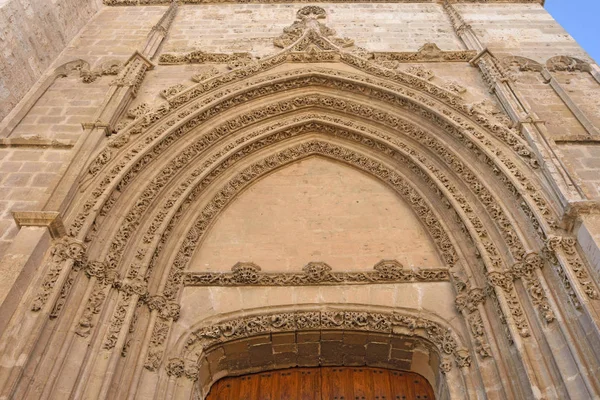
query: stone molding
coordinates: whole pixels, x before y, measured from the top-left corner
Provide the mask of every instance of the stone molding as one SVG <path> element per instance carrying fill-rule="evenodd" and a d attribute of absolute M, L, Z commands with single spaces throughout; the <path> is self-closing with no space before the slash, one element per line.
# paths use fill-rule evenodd
<path fill-rule="evenodd" d="M 330 266 L 322 262 L 310 262 L 304 267 L 302 273 L 271 273 L 261 272 L 260 267 L 253 263 L 245 262 L 239 262 L 234 265 L 231 273 L 201 272 L 186 272 L 183 278 L 183 286 L 306 286 L 337 285 L 370 284 L 384 284 L 449 281 L 449 271 L 445 269 L 413 269 L 405 270 L 402 264 L 395 260 L 383 260 L 374 265 L 374 271 L 362 272 L 334 272 Z"/>
<path fill-rule="evenodd" d="M 246 338 L 264 334 L 321 330 L 326 331 L 346 330 L 389 334 L 393 336 L 414 336 L 423 338 L 434 346 L 441 356 L 440 365 L 442 372 L 449 373 L 454 365 L 460 368 L 467 368 L 471 366 L 471 356 L 468 350 L 464 348 L 458 335 L 447 325 L 430 319 L 424 314 L 417 315 L 400 311 L 387 312 L 383 311 L 369 311 L 357 309 L 339 309 L 335 308 L 316 310 L 298 310 L 283 312 L 273 312 L 230 319 L 199 328 L 194 328 L 188 334 L 179 357 L 170 358 L 165 368 L 169 376 L 184 377 L 194 380 L 198 378 L 197 369 L 189 368 L 194 374 L 186 373 L 184 366 L 197 366 L 205 350 L 212 346 L 241 338 Z"/>
<path fill-rule="evenodd" d="M 12 214 L 16 224 L 19 228 L 26 226 L 47 227 L 51 235 L 54 239 L 58 239 L 66 235 L 66 230 L 59 212 L 45 211 L 13 211 Z"/>
<path fill-rule="evenodd" d="M 434 43 L 425 43 L 418 51 L 412 52 L 366 52 L 361 53 L 361 57 L 380 63 L 387 61 L 396 61 L 402 63 L 460 62 L 468 62 L 476 56 L 477 52 L 469 50 L 459 51 L 443 51 Z M 233 69 L 243 65 L 248 65 L 256 62 L 255 58 L 249 53 L 211 53 L 198 50 L 192 52 L 182 53 L 163 53 L 159 58 L 158 64 L 163 65 L 194 64 L 227 64 L 230 69 Z M 321 57 L 314 61 L 323 62 L 339 62 L 339 57 L 335 53 L 331 53 L 329 57 Z M 302 60 L 303 54 L 298 54 L 292 53 L 288 59 L 292 62 L 305 62 L 308 57 L 307 53 Z"/>
<path fill-rule="evenodd" d="M 48 139 L 42 137 L 38 135 L 34 135 L 30 136 L 26 136 L 5 138 L 0 138 L 0 148 L 6 147 L 7 148 L 15 147 L 32 148 L 44 148 L 65 149 L 69 149 L 74 146 L 74 142 L 69 140 L 65 141 L 64 140 Z"/>

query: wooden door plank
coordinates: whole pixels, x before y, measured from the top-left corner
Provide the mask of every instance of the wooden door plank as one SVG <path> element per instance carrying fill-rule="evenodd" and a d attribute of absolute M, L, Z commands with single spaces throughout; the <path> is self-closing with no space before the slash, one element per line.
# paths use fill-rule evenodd
<path fill-rule="evenodd" d="M 388 371 L 379 369 L 372 369 L 373 377 L 373 395 L 376 400 L 389 400 L 391 397 L 391 392 L 390 381 Z"/>
<path fill-rule="evenodd" d="M 433 392 L 430 384 L 425 378 L 421 376 L 416 374 L 411 374 L 413 375 L 412 380 L 414 387 L 414 395 L 417 400 L 433 400 Z"/>
<path fill-rule="evenodd" d="M 352 368 L 353 396 L 353 400 L 374 400 L 372 394 L 372 385 L 373 387 L 372 375 L 369 369 L 364 368 L 360 367 L 360 368 Z"/>
<path fill-rule="evenodd" d="M 404 372 L 400 371 L 393 371 L 390 378 L 391 388 L 392 393 L 391 394 L 393 400 L 413 400 L 409 398 L 408 380 L 408 374 Z"/>
<path fill-rule="evenodd" d="M 253 374 L 251 375 L 243 376 L 236 379 L 240 379 L 239 400 L 254 400 L 258 398 L 259 385 L 260 381 L 260 376 Z"/>
<path fill-rule="evenodd" d="M 279 399 L 284 400 L 297 400 L 298 382 L 298 376 L 294 370 L 284 370 L 279 373 Z"/>
<path fill-rule="evenodd" d="M 273 380 L 272 376 L 274 372 L 267 372 L 259 374 L 259 391 L 258 400 L 275 400 L 278 398 L 272 397 L 273 391 L 272 393 Z"/>
<path fill-rule="evenodd" d="M 320 368 L 295 368 L 236 377 L 225 378 L 214 384 L 206 400 L 390 400 L 435 400 L 433 389 L 427 380 L 419 374 L 407 372 L 365 367 L 324 367 Z"/>
<path fill-rule="evenodd" d="M 333 382 L 331 374 L 332 374 L 331 368 L 323 367 L 321 370 L 321 395 L 323 400 L 329 399 L 333 399 L 334 392 L 332 386 Z"/>
<path fill-rule="evenodd" d="M 239 381 L 235 378 L 224 378 L 216 383 L 211 389 L 209 398 L 212 400 L 231 400 L 236 399 L 239 393 Z"/>
<path fill-rule="evenodd" d="M 300 372 L 301 375 L 298 393 L 298 400 L 321 400 L 321 368 L 308 368 L 304 369 Z"/>

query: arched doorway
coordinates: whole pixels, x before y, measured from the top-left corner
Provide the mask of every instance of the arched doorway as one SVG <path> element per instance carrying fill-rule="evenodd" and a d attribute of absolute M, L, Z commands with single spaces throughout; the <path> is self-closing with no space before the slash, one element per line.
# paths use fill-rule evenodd
<path fill-rule="evenodd" d="M 358 399 L 362 400 L 389 399 L 414 400 L 419 399 L 434 399 L 433 389 L 425 378 L 418 374 L 410 372 L 364 367 L 322 367 L 318 368 L 296 368 L 265 372 L 221 379 L 212 388 L 206 400 L 309 400 Z"/>

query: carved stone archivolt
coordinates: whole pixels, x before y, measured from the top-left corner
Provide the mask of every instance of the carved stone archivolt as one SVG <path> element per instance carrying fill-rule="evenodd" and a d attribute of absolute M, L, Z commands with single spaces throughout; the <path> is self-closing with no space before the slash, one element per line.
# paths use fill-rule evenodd
<path fill-rule="evenodd" d="M 106 215 L 107 210 L 106 209 L 102 212 Z M 115 320 L 117 322 L 119 321 L 117 317 Z M 124 186 L 121 185 L 122 189 Z M 118 323 L 114 323 L 117 325 L 118 325 Z M 106 203 L 109 204 L 111 203 Z"/>
<path fill-rule="evenodd" d="M 102 212 L 106 213 L 106 209 L 105 211 Z M 121 187 L 123 187 L 122 185 Z M 109 202 L 108 204 L 110 204 Z M 128 228 L 127 230 L 129 230 Z M 497 251 L 496 252 L 497 254 Z"/>
<path fill-rule="evenodd" d="M 112 372 L 124 369 L 130 398 L 137 382 L 157 381 L 157 391 L 177 399 L 196 383 L 175 380 L 181 376 L 198 381 L 209 347 L 284 332 L 329 331 L 370 331 L 391 338 L 414 336 L 416 342 L 434 344 L 446 385 L 467 388 L 457 396 L 512 398 L 521 395 L 527 384 L 497 385 L 488 392 L 477 392 L 480 381 L 507 382 L 512 370 L 526 371 L 524 380 L 551 387 L 545 377 L 576 371 L 566 364 L 552 370 L 552 357 L 538 351 L 572 346 L 573 331 L 596 326 L 599 290 L 575 240 L 559 226 L 548 181 L 541 175 L 536 154 L 518 129 L 492 101 L 464 102 L 460 82 L 439 83 L 426 63 L 470 60 L 481 67 L 490 90 L 497 90 L 499 83 L 511 84 L 513 74 L 546 68 L 559 72 L 586 71 L 578 60 L 558 58 L 543 66 L 515 56 L 500 61 L 488 51 L 446 52 L 429 43 L 415 53 L 371 53 L 338 36 L 324 22 L 326 9 L 313 5 L 299 9 L 296 20 L 274 43 L 282 49 L 276 55 L 257 60 L 248 55 L 197 53 L 164 56 L 161 62 L 222 64 L 201 66 L 190 82 L 164 88 L 162 105 L 123 103 L 120 127 L 85 168 L 74 200 L 65 214 L 70 236 L 54 242 L 40 271 L 41 289 L 26 302 L 27 318 L 52 318 L 53 322 L 38 330 L 59 347 L 42 360 L 57 378 L 67 362 L 75 361 L 111 394 Z M 216 220 L 243 191 L 275 170 L 312 156 L 326 157 L 362 171 L 393 189 L 414 212 L 437 249 L 445 268 L 410 269 L 393 260 L 384 260 L 368 271 L 338 271 L 323 263 L 314 261 L 298 272 L 265 272 L 253 263 L 238 263 L 228 272 L 189 271 L 192 258 Z M 431 287 L 427 282 L 450 282 L 455 291 L 455 307 L 462 319 L 450 309 L 452 325 L 422 310 L 378 309 L 372 305 L 311 305 L 290 303 L 289 309 L 245 310 L 234 316 L 209 310 L 210 319 L 192 326 L 188 308 L 180 309 L 194 293 L 282 291 L 289 289 L 239 287 L 380 284 Z M 119 70 L 110 90 L 131 91 L 133 98 L 152 62 L 136 53 Z M 458 31 L 471 29 L 461 18 L 450 16 Z M 582 319 L 565 330 L 560 323 L 573 317 Z M 182 289 L 186 286 L 227 286 L 232 288 Z M 65 314 L 69 302 L 77 303 L 77 313 Z M 76 346 L 91 349 L 85 354 L 68 353 Z M 61 359 L 47 361 L 56 354 L 69 354 Z M 583 341 L 571 347 L 592 348 Z M 39 367 L 26 360 L 30 372 Z M 573 306 L 559 302 L 568 297 Z M 166 33 L 157 26 L 152 32 Z M 293 288 L 298 293 L 311 289 Z"/>
<path fill-rule="evenodd" d="M 177 377 L 187 377 L 195 380 L 199 378 L 185 373 L 186 366 L 197 366 L 205 350 L 216 344 L 268 333 L 315 331 L 323 330 L 332 331 L 340 330 L 351 331 L 360 331 L 396 335 L 421 337 L 434 345 L 442 358 L 450 357 L 454 359 L 454 364 L 460 368 L 468 368 L 471 364 L 471 357 L 469 352 L 462 344 L 459 336 L 446 325 L 428 318 L 426 315 L 415 315 L 399 312 L 383 312 L 355 310 L 326 309 L 324 310 L 309 310 L 268 313 L 227 320 L 196 329 L 189 333 L 179 357 L 170 359 L 166 366 L 167 374 Z M 452 363 L 441 369 L 447 374 L 453 367 Z"/>
<path fill-rule="evenodd" d="M 289 286 L 451 281 L 457 289 L 456 307 L 464 316 L 472 352 L 480 360 L 497 355 L 497 344 L 488 340 L 490 315 L 483 304 L 488 300 L 507 333 L 509 344 L 531 339 L 535 314 L 528 315 L 527 301 L 536 309 L 540 320 L 549 324 L 556 319 L 541 272 L 544 262 L 529 244 L 544 239 L 555 227 L 555 215 L 537 178 L 537 159 L 522 136 L 488 103 L 465 104 L 460 98 L 461 88 L 457 82 L 445 89 L 431 83 L 433 75 L 425 66 L 396 67 L 403 57 L 385 56 L 395 67 L 381 65 L 321 23 L 326 11 L 316 6 L 300 9 L 297 21 L 278 39 L 283 51 L 272 57 L 231 66 L 225 73 L 211 66 L 194 77 L 195 86 L 176 85 L 163 91 L 166 102 L 153 109 L 145 103 L 127 111 L 129 121 L 88 166 L 80 197 L 82 206 L 71 220 L 69 234 L 93 245 L 98 260 L 79 267 L 90 280 L 75 333 L 89 341 L 96 325 L 106 323 L 101 340 L 103 350 L 129 354 L 140 324 L 137 313 L 149 312 L 146 336 L 145 368 L 157 372 L 165 357 L 172 328 L 179 315 L 178 299 L 183 286 Z M 324 263 L 311 263 L 300 273 L 264 273 L 254 264 L 238 263 L 230 273 L 189 272 L 189 262 L 215 219 L 241 191 L 275 169 L 314 154 L 335 159 L 369 173 L 397 192 L 419 217 L 449 269 L 407 270 L 394 261 L 384 261 L 368 272 L 336 272 Z M 450 372 L 449 356 L 460 368 L 470 365 L 470 351 L 456 346 L 441 325 L 412 316 L 406 317 L 388 313 L 317 311 L 317 329 L 331 329 L 379 329 L 385 333 L 419 334 L 439 347 L 444 371 Z M 275 331 L 284 314 L 269 319 L 245 317 L 229 326 L 219 323 L 203 331 L 196 331 L 188 352 L 217 341 Z M 353 67 L 355 73 L 311 66 L 275 71 L 286 63 L 311 62 L 330 60 Z M 174 376 L 197 377 L 198 369 L 185 356 L 167 364 L 167 372 Z M 416 57 L 437 61 L 466 57 L 465 52 L 451 56 L 433 46 L 425 46 Z M 282 326 L 298 330 L 307 315 L 294 311 Z M 74 269 L 61 284 L 60 298 L 67 297 L 79 269 Z M 539 237 L 527 241 L 519 223 L 529 220 Z M 470 277 L 464 284 L 449 276 L 450 269 Z M 204 61 L 211 58 L 201 52 L 183 59 Z M 55 303 L 56 315 L 65 301 Z M 244 113 L 230 112 L 243 105 Z M 126 199 L 135 187 L 134 198 Z M 256 325 L 259 333 L 247 329 Z"/>
<path fill-rule="evenodd" d="M 374 266 L 374 271 L 364 272 L 335 272 L 328 264 L 321 262 L 310 262 L 303 269 L 303 273 L 263 273 L 257 264 L 246 262 L 240 262 L 233 266 L 231 273 L 202 272 L 189 272 L 184 275 L 182 283 L 186 286 L 294 286 L 327 285 L 370 284 L 386 284 L 416 282 L 437 282 L 449 280 L 449 272 L 445 269 L 433 269 L 407 270 L 396 260 L 382 260 Z"/>

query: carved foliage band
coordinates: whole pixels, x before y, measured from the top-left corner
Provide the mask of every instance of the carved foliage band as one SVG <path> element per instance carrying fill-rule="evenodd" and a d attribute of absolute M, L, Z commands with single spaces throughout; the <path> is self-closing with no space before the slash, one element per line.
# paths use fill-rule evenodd
<path fill-rule="evenodd" d="M 467 350 L 460 347 L 456 337 L 450 329 L 438 323 L 422 317 L 397 313 L 384 313 L 365 311 L 352 311 L 328 310 L 326 311 L 309 311 L 289 312 L 245 317 L 205 327 L 193 332 L 186 342 L 183 357 L 187 361 L 198 360 L 203 350 L 215 344 L 266 333 L 307 331 L 318 330 L 353 330 L 375 332 L 396 335 L 421 336 L 435 345 L 441 356 L 453 356 L 457 367 L 467 367 L 471 365 L 471 358 Z M 167 367 L 167 372 L 173 376 L 184 376 L 183 368 L 174 369 L 174 361 L 178 366 L 186 363 L 180 358 L 171 361 Z"/>
<path fill-rule="evenodd" d="M 54 289 L 54 287 L 60 276 L 67 261 L 72 259 L 73 263 L 71 268 L 76 269 L 81 268 L 85 261 L 85 249 L 82 243 L 68 237 L 60 240 L 53 244 L 50 250 L 48 264 L 48 272 L 44 279 L 42 286 L 38 294 L 33 303 L 31 311 L 39 311 L 44 306 Z"/>
<path fill-rule="evenodd" d="M 310 262 L 303 269 L 303 273 L 263 273 L 258 266 L 252 263 L 237 263 L 232 269 L 232 273 L 196 272 L 186 273 L 183 279 L 184 285 L 189 286 L 296 286 L 319 285 L 368 284 L 378 283 L 383 284 L 413 282 L 436 282 L 449 280 L 449 271 L 444 269 L 404 270 L 402 264 L 394 260 L 383 260 L 376 264 L 373 272 L 334 272 L 330 266 L 321 262 Z"/>

